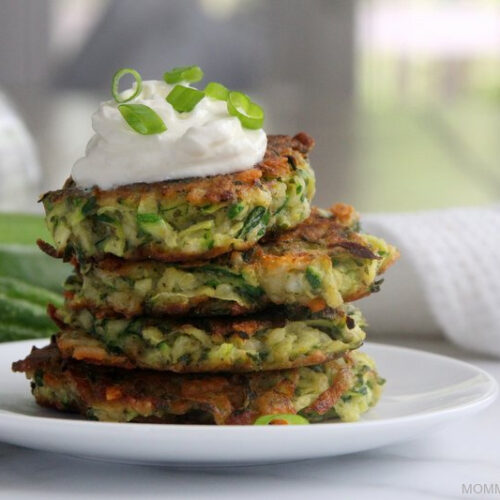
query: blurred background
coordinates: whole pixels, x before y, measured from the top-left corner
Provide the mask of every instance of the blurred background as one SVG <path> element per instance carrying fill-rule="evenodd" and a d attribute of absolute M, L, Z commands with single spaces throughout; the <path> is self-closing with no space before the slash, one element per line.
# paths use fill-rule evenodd
<path fill-rule="evenodd" d="M 199 64 L 205 71 L 206 77 L 251 94 L 266 110 L 266 132 L 292 134 L 303 129 L 315 137 L 318 145 L 311 158 L 318 177 L 317 203 L 325 206 L 340 200 L 354 204 L 361 212 L 403 211 L 463 205 L 481 205 L 500 200 L 500 0 L 272 0 L 0 0 L 0 209 L 11 211 L 40 211 L 34 200 L 44 190 L 60 187 L 91 136 L 91 115 L 101 100 L 109 99 L 109 85 L 114 71 L 122 66 L 137 68 L 145 79 L 160 78 L 165 70 L 178 65 Z"/>

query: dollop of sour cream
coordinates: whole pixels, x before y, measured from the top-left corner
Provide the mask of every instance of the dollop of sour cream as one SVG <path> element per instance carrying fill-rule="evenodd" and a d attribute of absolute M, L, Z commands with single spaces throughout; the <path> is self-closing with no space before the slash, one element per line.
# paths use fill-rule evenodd
<path fill-rule="evenodd" d="M 226 102 L 205 96 L 191 112 L 179 113 L 165 99 L 173 87 L 162 81 L 144 81 L 141 93 L 127 104 L 143 104 L 153 109 L 163 120 L 167 128 L 164 132 L 152 135 L 141 135 L 129 126 L 118 109 L 119 104 L 112 100 L 101 103 L 91 120 L 95 134 L 88 143 L 85 156 L 76 162 L 71 173 L 73 179 L 79 187 L 86 188 L 97 186 L 102 189 L 108 189 L 122 185 L 140 182 L 147 183 L 184 178 L 232 173 L 250 168 L 263 159 L 267 144 L 267 136 L 263 129 L 253 130 L 245 129 L 237 118 L 228 114 Z"/>

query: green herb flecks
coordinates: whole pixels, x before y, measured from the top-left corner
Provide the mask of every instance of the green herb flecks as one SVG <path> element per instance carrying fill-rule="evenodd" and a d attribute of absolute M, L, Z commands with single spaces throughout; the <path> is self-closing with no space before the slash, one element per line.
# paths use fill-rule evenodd
<path fill-rule="evenodd" d="M 315 290 L 321 287 L 322 283 L 322 277 L 321 275 L 317 270 L 312 267 L 308 267 L 306 270 L 306 275 L 305 273 L 306 278 L 310 285 L 313 290 Z"/>
<path fill-rule="evenodd" d="M 261 206 L 257 206 L 250 212 L 245 221 L 243 226 L 237 235 L 238 238 L 243 238 L 253 229 L 258 226 L 261 222 L 265 221 L 265 217 L 268 213 L 265 207 Z"/>
<path fill-rule="evenodd" d="M 228 210 L 228 216 L 231 220 L 238 216 L 242 211 L 243 211 L 244 207 L 243 203 L 235 203 L 230 206 Z"/>

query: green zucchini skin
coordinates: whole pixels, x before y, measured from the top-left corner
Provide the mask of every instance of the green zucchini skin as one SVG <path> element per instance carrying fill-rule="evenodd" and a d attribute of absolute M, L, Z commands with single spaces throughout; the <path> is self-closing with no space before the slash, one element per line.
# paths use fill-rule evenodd
<path fill-rule="evenodd" d="M 63 300 L 60 294 L 55 293 L 45 288 L 28 283 L 18 279 L 8 277 L 0 276 L 0 293 L 10 298 L 23 300 L 41 306 L 46 310 L 47 304 L 51 303 L 56 305 L 61 304 Z"/>
<path fill-rule="evenodd" d="M 14 244 L 0 244 L 0 277 L 13 278 L 54 292 L 61 293 L 64 281 L 71 269 L 70 265 L 50 257 L 40 252 L 38 248 L 34 245 Z"/>
<path fill-rule="evenodd" d="M 50 291 L 14 278 L 0 276 L 0 342 L 34 338 L 47 337 L 55 333 L 56 326 L 47 315 L 47 307 L 50 302 L 61 306 L 63 301 L 61 296 Z"/>

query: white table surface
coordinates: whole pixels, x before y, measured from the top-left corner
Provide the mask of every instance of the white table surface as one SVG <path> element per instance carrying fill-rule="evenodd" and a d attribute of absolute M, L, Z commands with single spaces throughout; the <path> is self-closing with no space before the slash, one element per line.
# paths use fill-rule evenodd
<path fill-rule="evenodd" d="M 417 440 L 372 451 L 340 457 L 269 466 L 227 468 L 179 469 L 156 466 L 134 466 L 86 460 L 25 449 L 0 443 L 0 498 L 5 499 L 134 498 L 183 498 L 244 499 L 248 498 L 325 499 L 377 499 L 482 498 L 498 497 L 500 488 L 500 399 L 477 416 L 456 422 L 445 428 Z M 440 340 L 383 339 L 386 344 L 390 342 L 449 355 L 468 361 L 488 371 L 500 382 L 500 362 L 464 353 Z M 496 485 L 497 495 L 479 494 L 485 491 L 483 485 Z M 475 494 L 463 492 L 462 485 L 474 487 Z M 419 367 L 408 367 L 417 371 Z"/>

